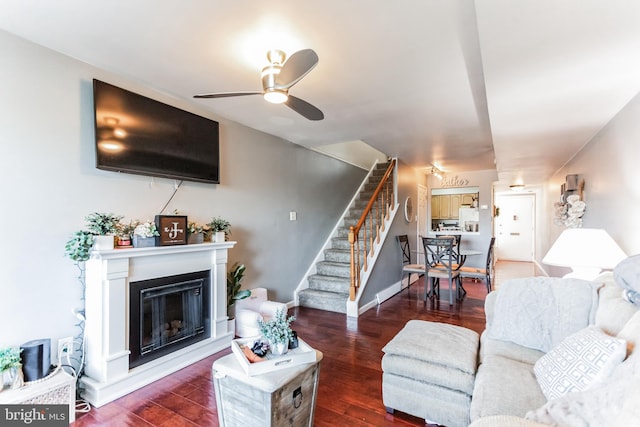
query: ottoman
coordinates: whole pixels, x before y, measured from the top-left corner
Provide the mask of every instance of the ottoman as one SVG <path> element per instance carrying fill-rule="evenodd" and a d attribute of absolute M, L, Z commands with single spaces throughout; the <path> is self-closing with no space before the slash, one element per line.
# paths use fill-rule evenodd
<path fill-rule="evenodd" d="M 479 335 L 474 331 L 454 325 L 417 320 L 410 320 L 382 350 L 385 354 L 382 359 L 382 391 L 384 405 L 389 413 L 398 410 L 422 418 L 427 422 L 440 424 L 450 427 L 467 427 L 470 422 L 469 414 L 471 399 L 478 363 Z"/>

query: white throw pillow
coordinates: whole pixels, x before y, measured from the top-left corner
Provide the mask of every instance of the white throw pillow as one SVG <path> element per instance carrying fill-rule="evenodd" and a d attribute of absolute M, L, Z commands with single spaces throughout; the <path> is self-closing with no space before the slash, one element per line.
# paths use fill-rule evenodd
<path fill-rule="evenodd" d="M 558 345 L 537 361 L 534 366 L 535 375 L 543 393 L 548 400 L 559 398 L 571 392 L 583 391 L 609 377 L 617 365 L 621 363 L 626 356 L 626 344 L 625 340 L 609 336 L 595 326 L 590 326 L 566 338 Z"/>

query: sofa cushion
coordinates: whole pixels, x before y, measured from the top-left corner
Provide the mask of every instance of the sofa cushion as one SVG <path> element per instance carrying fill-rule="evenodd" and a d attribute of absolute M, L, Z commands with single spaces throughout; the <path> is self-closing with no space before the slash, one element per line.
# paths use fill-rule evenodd
<path fill-rule="evenodd" d="M 530 412 L 525 416 L 529 419 L 548 424 L 567 426 L 640 426 L 640 407 L 638 403 L 640 399 L 640 352 L 634 351 L 624 362 L 618 365 L 608 380 L 584 392 L 569 393 L 558 399 L 551 400 L 535 411 Z"/>
<path fill-rule="evenodd" d="M 568 337 L 548 353 L 539 359 L 534 366 L 534 371 L 542 392 L 549 400 L 561 397 L 568 393 L 587 390 L 596 384 L 609 378 L 615 367 L 621 363 L 626 356 L 626 341 L 607 335 L 595 326 L 590 326 Z"/>
<path fill-rule="evenodd" d="M 597 305 L 597 283 L 583 280 L 545 277 L 530 277 L 505 281 L 497 292 L 492 322 L 488 334 L 488 338 L 510 341 L 523 346 L 546 352 L 550 350 L 568 336 L 593 322 Z"/>
<path fill-rule="evenodd" d="M 483 417 L 494 415 L 511 415 L 523 417 L 529 411 L 539 407 L 545 403 L 546 399 L 539 386 L 533 371 L 533 364 L 525 363 L 498 356 L 490 356 L 479 366 L 476 378 L 470 410 L 471 421 Z"/>
<path fill-rule="evenodd" d="M 629 320 L 623 328 L 618 334 L 617 337 L 626 341 L 627 343 L 627 354 L 631 354 L 633 350 L 640 346 L 640 311 L 637 311 Z"/>
<path fill-rule="evenodd" d="M 622 294 L 623 290 L 613 282 L 605 282 L 605 285 L 599 291 L 599 300 L 595 318 L 595 325 L 607 333 L 613 335 L 618 334 L 631 317 L 638 311 L 638 308 L 624 299 Z"/>
<path fill-rule="evenodd" d="M 636 255 L 630 256 L 619 263 L 615 268 L 613 273 L 615 280 L 622 288 L 640 293 L 640 254 Z"/>
<path fill-rule="evenodd" d="M 491 339 L 487 337 L 487 333 L 486 331 L 481 334 L 480 357 L 480 364 L 488 357 L 494 355 L 526 363 L 533 365 L 541 357 L 546 353 L 507 341 Z"/>

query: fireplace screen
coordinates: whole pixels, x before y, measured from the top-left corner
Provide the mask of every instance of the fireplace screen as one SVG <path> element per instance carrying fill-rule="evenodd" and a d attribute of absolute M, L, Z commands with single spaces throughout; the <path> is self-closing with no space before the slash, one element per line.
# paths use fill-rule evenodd
<path fill-rule="evenodd" d="M 197 272 L 130 283 L 130 352 L 130 367 L 134 367 L 209 337 L 210 333 L 207 328 L 208 308 L 209 271 Z"/>

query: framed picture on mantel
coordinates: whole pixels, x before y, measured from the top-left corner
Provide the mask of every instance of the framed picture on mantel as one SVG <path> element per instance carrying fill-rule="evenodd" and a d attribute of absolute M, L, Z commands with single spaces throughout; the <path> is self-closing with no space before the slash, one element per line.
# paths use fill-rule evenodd
<path fill-rule="evenodd" d="M 187 216 L 171 215 L 155 215 L 155 221 L 156 227 L 160 235 L 156 237 L 156 246 L 184 245 L 187 244 Z"/>

